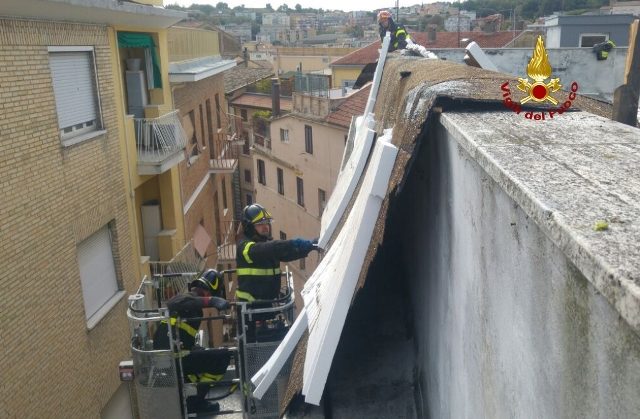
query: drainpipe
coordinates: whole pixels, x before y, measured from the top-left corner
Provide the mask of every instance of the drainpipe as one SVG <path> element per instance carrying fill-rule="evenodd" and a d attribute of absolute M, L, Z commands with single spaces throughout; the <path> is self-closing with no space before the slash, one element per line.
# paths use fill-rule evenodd
<path fill-rule="evenodd" d="M 277 117 L 280 113 L 280 84 L 278 78 L 271 78 L 272 86 L 272 117 Z"/>

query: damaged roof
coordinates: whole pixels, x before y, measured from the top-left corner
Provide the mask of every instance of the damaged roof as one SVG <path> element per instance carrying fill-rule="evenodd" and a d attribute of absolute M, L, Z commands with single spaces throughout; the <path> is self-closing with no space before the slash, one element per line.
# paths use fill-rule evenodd
<path fill-rule="evenodd" d="M 615 146 L 615 142 L 628 143 L 635 137 L 636 150 L 640 145 L 635 129 L 610 120 L 612 109 L 609 104 L 579 96 L 573 101 L 572 109 L 581 112 L 568 112 L 563 116 L 566 125 L 557 133 L 558 124 L 536 125 L 536 130 L 531 129 L 532 122 L 519 115 L 503 106 L 504 85 L 514 90 L 518 80 L 510 75 L 487 71 L 450 62 L 396 56 L 387 60 L 375 110 L 375 130 L 380 136 L 385 129 L 393 128 L 392 142 L 399 150 L 360 273 L 357 288 L 362 288 L 366 282 L 371 264 L 382 244 L 390 204 L 410 170 L 413 155 L 422 133 L 442 115 L 448 115 L 464 109 L 473 113 L 458 113 L 465 126 L 478 140 L 468 139 L 462 145 L 512 198 L 531 216 L 577 267 L 593 275 L 589 279 L 620 313 L 636 332 L 640 332 L 640 250 L 635 245 L 640 239 L 635 226 L 621 224 L 615 235 L 597 235 L 592 232 L 593 197 L 608 195 L 627 197 L 615 205 L 624 205 L 628 221 L 640 219 L 640 187 L 616 186 L 607 191 L 601 190 L 597 178 L 608 171 L 617 170 L 621 178 L 629 178 L 628 168 L 638 166 L 637 156 L 626 157 L 614 167 L 606 160 L 592 163 L 598 168 L 577 177 L 577 181 L 590 185 L 581 192 L 585 194 L 584 205 L 575 205 L 575 194 L 567 201 L 547 199 L 544 207 L 535 197 L 562 192 L 547 188 L 545 173 L 519 169 L 512 156 L 493 154 L 492 142 L 520 144 L 532 143 L 530 159 L 543 160 L 549 158 L 534 147 L 543 139 L 562 147 L 560 139 L 578 143 L 588 137 L 597 142 L 607 137 L 607 146 Z M 303 388 L 304 365 L 309 343 L 306 333 L 297 348 L 288 389 L 288 401 Z M 332 241 L 338 236 L 355 201 L 354 195 L 340 224 L 333 233 Z M 569 226 L 561 222 L 563 215 L 581 220 Z M 566 176 L 576 176 L 570 168 L 559 166 Z M 590 130 L 585 136 L 584 126 Z M 595 273 L 592 266 L 599 266 Z M 488 121 L 496 121 L 495 127 Z M 483 125 L 492 128 L 482 130 Z M 617 175 L 607 173 L 608 178 Z M 575 225 L 583 226 L 576 231 Z"/>

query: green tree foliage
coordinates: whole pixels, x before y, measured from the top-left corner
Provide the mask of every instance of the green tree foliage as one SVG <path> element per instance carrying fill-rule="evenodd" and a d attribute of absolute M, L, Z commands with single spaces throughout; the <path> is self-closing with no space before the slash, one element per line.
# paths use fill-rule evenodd
<path fill-rule="evenodd" d="M 295 5 L 295 9 L 298 13 L 299 12 L 302 10 L 302 7 L 299 3 Z"/>
<path fill-rule="evenodd" d="M 364 36 L 364 29 L 359 25 L 348 27 L 346 33 L 355 38 L 359 38 Z"/>
<path fill-rule="evenodd" d="M 556 11 L 564 11 L 566 12 L 579 9 L 597 9 L 604 5 L 609 4 L 609 0 L 504 0 L 466 0 L 460 4 L 460 9 L 465 10 L 476 11 L 479 18 L 498 13 L 502 13 L 507 19 L 514 8 L 517 19 L 533 20 L 539 17 L 551 14 Z"/>
<path fill-rule="evenodd" d="M 267 3 L 265 7 L 267 8 L 265 9 L 272 11 L 274 10 L 271 4 L 269 3 Z"/>

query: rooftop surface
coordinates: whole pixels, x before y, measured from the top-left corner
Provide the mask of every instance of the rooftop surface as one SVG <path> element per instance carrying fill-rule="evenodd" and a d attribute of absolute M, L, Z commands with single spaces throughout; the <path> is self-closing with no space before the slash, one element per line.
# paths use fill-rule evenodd
<path fill-rule="evenodd" d="M 503 31 L 494 33 L 474 32 L 441 32 L 436 32 L 436 40 L 428 40 L 428 34 L 424 32 L 410 32 L 410 35 L 415 42 L 426 47 L 427 49 L 444 48 L 457 48 L 461 47 L 458 40 L 466 38 L 475 42 L 482 48 L 499 48 L 503 47 L 513 40 L 520 32 Z M 382 42 L 377 41 L 334 61 L 331 65 L 363 65 L 376 61 L 378 57 L 378 51 Z"/>
<path fill-rule="evenodd" d="M 357 92 L 353 94 L 341 104 L 339 105 L 337 109 L 328 115 L 326 121 L 330 123 L 344 127 L 349 128 L 353 116 L 358 116 L 363 114 L 371 88 L 371 84 L 364 87 Z"/>
<path fill-rule="evenodd" d="M 251 93 L 245 93 L 232 101 L 230 105 L 262 109 L 272 110 L 272 99 L 270 95 Z M 292 99 L 287 97 L 280 97 L 280 109 L 286 111 L 292 111 Z"/>
<path fill-rule="evenodd" d="M 224 79 L 225 95 L 234 92 L 239 89 L 254 83 L 257 81 L 274 76 L 274 73 L 272 69 L 258 68 L 249 68 L 238 66 L 224 72 Z"/>

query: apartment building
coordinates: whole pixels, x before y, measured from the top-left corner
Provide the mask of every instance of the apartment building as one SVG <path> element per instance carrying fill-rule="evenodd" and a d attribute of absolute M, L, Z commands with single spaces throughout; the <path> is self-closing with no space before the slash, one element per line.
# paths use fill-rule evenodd
<path fill-rule="evenodd" d="M 241 146 L 234 142 L 229 130 L 230 126 L 226 111 L 226 101 L 224 93 L 224 71 L 235 68 L 236 61 L 222 59 L 219 54 L 218 32 L 210 30 L 172 27 L 168 30 L 170 64 L 169 75 L 176 107 L 179 111 L 179 117 L 186 134 L 185 158 L 179 163 L 180 185 L 186 242 L 191 243 L 198 259 L 202 259 L 205 268 L 227 269 L 235 267 L 234 196 L 239 199 L 238 178 L 238 150 Z M 222 343 L 223 330 L 221 322 L 211 322 L 209 329 L 212 345 Z"/>
<path fill-rule="evenodd" d="M 133 416 L 127 386 L 119 381 L 117 370 L 119 361 L 129 358 L 129 330 L 126 314 L 126 295 L 135 292 L 141 277 L 149 267 L 147 255 L 154 251 L 159 259 L 176 256 L 184 239 L 177 164 L 183 154 L 182 129 L 172 108 L 167 69 L 166 28 L 183 18 L 183 13 L 150 6 L 151 2 L 63 1 L 5 0 L 0 7 L 0 105 L 3 117 L 0 123 L 3 138 L 0 168 L 2 199 L 0 206 L 0 238 L 3 292 L 2 329 L 4 356 L 0 358 L 2 389 L 0 393 L 0 416 L 7 417 L 124 418 Z M 140 225 L 142 204 L 152 201 L 159 205 L 159 229 L 152 236 Z M 127 87 L 126 59 L 136 76 L 139 95 Z M 131 103 L 130 98 L 141 98 L 144 89 L 147 103 Z M 151 135 L 154 126 L 162 128 L 161 134 Z"/>
<path fill-rule="evenodd" d="M 346 96 L 340 91 L 325 91 L 326 95 L 315 92 L 301 91 L 300 87 L 308 84 L 299 78 L 296 84 L 298 89 L 293 95 L 293 108 L 290 114 L 275 116 L 269 121 L 270 148 L 254 143 L 251 153 L 255 171 L 255 199 L 270 210 L 274 218 L 272 229 L 274 239 L 288 239 L 298 237 L 313 238 L 320 234 L 320 218 L 336 182 L 352 117 L 360 115 L 364 110 L 370 89 L 366 88 Z M 288 264 L 296 280 L 296 289 L 300 290 L 320 261 L 319 255 L 313 251 L 308 257 Z M 297 301 L 298 307 L 302 307 L 302 301 Z M 301 77 L 321 78 L 311 75 Z"/>
<path fill-rule="evenodd" d="M 316 47 L 277 47 L 275 56 L 274 67 L 277 74 L 281 74 L 290 71 L 301 71 L 306 73 L 311 72 L 327 70 L 332 62 L 356 50 L 355 48 L 338 48 Z"/>

